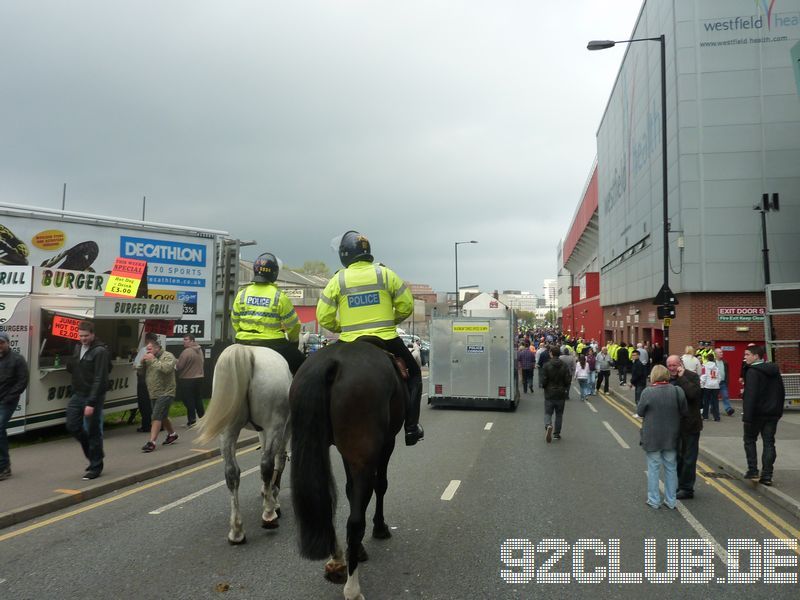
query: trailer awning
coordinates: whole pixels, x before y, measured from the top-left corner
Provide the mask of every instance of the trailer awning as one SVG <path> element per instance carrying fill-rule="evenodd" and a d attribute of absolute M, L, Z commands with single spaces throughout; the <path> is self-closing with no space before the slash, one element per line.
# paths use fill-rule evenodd
<path fill-rule="evenodd" d="M 44 306 L 43 309 L 56 314 L 67 317 L 79 319 L 81 320 L 94 319 L 94 308 L 85 308 L 67 307 L 65 308 L 49 306 Z"/>

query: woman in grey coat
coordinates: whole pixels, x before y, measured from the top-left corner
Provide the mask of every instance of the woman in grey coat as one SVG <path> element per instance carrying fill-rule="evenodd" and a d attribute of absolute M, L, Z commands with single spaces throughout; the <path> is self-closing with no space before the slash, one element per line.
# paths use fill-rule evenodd
<path fill-rule="evenodd" d="M 651 386 L 642 391 L 637 409 L 637 414 L 643 418 L 640 443 L 647 456 L 647 504 L 653 508 L 660 508 L 661 498 L 659 487 L 659 478 L 662 465 L 665 471 L 664 484 L 665 488 L 664 502 L 669 509 L 676 508 L 676 496 L 678 480 L 677 473 L 677 450 L 679 441 L 681 417 L 687 415 L 688 410 L 685 394 L 680 387 L 669 385 L 669 371 L 661 365 L 655 365 L 652 370 L 650 377 Z"/>

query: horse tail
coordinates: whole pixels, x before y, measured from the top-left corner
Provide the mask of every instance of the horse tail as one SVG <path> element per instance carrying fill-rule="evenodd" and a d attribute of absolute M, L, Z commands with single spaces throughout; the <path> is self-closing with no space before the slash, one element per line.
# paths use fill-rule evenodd
<path fill-rule="evenodd" d="M 293 507 L 299 526 L 300 555 L 313 560 L 323 559 L 333 555 L 336 547 L 336 536 L 333 522 L 337 498 L 335 480 L 331 472 L 330 453 L 331 438 L 330 411 L 330 384 L 335 379 L 339 366 L 337 361 L 331 357 L 319 355 L 304 364 L 294 378 L 290 394 L 292 435 L 291 442 L 291 478 Z"/>
<path fill-rule="evenodd" d="M 199 420 L 198 429 L 199 435 L 197 441 L 201 444 L 205 444 L 221 433 L 226 426 L 248 410 L 248 394 L 254 367 L 254 359 L 249 347 L 238 344 L 234 344 L 225 349 L 218 359 L 214 372 L 211 400 L 203 418 Z"/>

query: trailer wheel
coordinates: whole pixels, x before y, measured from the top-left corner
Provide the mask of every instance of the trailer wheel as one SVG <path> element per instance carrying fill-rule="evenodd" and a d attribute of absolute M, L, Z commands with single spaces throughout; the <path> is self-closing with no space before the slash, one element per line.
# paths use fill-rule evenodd
<path fill-rule="evenodd" d="M 508 408 L 508 412 L 513 412 L 517 409 L 519 402 L 518 400 L 512 400 L 509 404 Z"/>

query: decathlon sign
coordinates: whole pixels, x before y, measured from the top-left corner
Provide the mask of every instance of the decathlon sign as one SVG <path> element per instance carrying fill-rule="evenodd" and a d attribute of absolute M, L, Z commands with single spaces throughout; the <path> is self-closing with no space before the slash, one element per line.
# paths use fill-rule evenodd
<path fill-rule="evenodd" d="M 154 263 L 202 267 L 206 267 L 206 245 L 134 237 L 120 236 L 120 257 L 139 259 Z"/>

